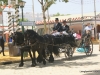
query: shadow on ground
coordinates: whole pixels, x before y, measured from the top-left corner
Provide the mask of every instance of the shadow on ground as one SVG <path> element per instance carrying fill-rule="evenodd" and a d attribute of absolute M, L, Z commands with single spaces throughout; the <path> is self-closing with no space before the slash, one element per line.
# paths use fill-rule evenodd
<path fill-rule="evenodd" d="M 74 66 L 79 67 L 77 66 L 82 66 L 80 67 L 91 65 L 92 66 L 96 64 L 100 64 L 99 62 L 93 61 L 95 62 L 88 61 L 82 62 L 81 60 L 84 60 L 82 59 L 86 60 L 84 59 L 89 58 L 85 55 L 80 55 L 82 56 L 76 56 L 72 57 L 72 59 L 68 61 L 66 58 L 58 59 L 55 60 L 54 63 L 48 63 L 48 60 L 46 65 L 41 64 L 43 63 L 38 63 L 36 67 L 33 68 L 40 68 L 41 70 L 41 68 L 53 66 L 53 67 L 62 66 L 70 68 Z M 31 66 L 31 61 L 28 61 L 24 63 L 25 65 L 24 66 L 20 68 L 19 66 L 18 68 L 19 63 L 17 63 L 6 65 L 0 65 L 0 69 L 15 69 L 16 70 L 30 68 Z M 98 54 L 94 54 L 90 57 L 96 57 L 97 55 Z M 75 60 L 79 60 L 81 61 L 75 61 Z M 89 75 L 89 74 L 88 73 L 88 75 Z"/>

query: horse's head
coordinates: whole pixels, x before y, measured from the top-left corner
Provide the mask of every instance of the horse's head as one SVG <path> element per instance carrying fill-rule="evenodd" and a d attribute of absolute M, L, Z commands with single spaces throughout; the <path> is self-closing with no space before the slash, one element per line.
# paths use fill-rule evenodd
<path fill-rule="evenodd" d="M 24 42 L 24 37 L 23 33 L 19 32 L 14 32 L 13 37 L 13 41 L 14 45 L 17 45 L 18 46 L 23 44 Z"/>
<path fill-rule="evenodd" d="M 32 36 L 33 34 L 36 38 L 37 37 L 37 33 L 33 30 L 26 30 L 25 33 L 25 37 L 27 38 Z"/>
<path fill-rule="evenodd" d="M 34 43 L 37 39 L 37 33 L 33 30 L 26 30 L 24 34 L 25 38 L 26 41 L 27 39 L 30 43 Z"/>

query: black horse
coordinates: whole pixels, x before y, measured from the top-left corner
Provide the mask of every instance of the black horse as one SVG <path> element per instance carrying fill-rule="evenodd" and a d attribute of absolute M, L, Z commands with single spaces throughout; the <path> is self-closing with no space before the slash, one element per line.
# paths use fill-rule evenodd
<path fill-rule="evenodd" d="M 20 32 L 15 32 L 14 36 L 13 37 L 14 43 L 13 41 L 14 45 L 21 46 L 23 47 L 21 49 L 20 47 L 21 53 L 21 63 L 19 65 L 20 67 L 24 65 L 23 60 L 23 53 L 26 51 L 28 51 L 32 60 L 32 66 L 36 66 L 36 58 L 35 53 L 37 50 L 38 54 L 37 62 L 41 63 L 43 61 L 44 66 L 46 64 L 45 57 L 45 50 L 44 52 L 45 48 L 45 45 L 41 42 L 43 42 L 43 38 L 41 37 L 37 37 L 37 34 L 33 32 L 35 31 L 29 31 L 29 30 L 24 33 L 24 34 Z M 32 57 L 31 52 L 32 50 L 33 55 Z"/>
<path fill-rule="evenodd" d="M 5 56 L 4 51 L 4 40 L 2 36 L 0 39 L 0 45 L 2 49 L 0 52 L 0 55 L 2 51 L 3 55 L 4 56 Z"/>
<path fill-rule="evenodd" d="M 59 53 L 59 48 L 65 48 L 67 45 L 68 43 L 71 47 L 75 48 L 76 47 L 75 38 L 74 38 L 72 33 L 71 32 L 67 33 L 70 35 L 61 35 L 53 36 L 53 35 L 48 35 L 48 38 L 50 38 L 50 36 L 52 37 L 52 43 L 50 43 L 50 46 L 48 43 L 47 50 L 48 50 L 50 55 L 49 60 L 49 62 L 54 62 L 54 58 L 52 54 L 52 52 L 56 54 L 54 55 L 57 55 L 58 57 Z M 69 56 L 69 52 L 67 52 L 68 57 Z"/>
<path fill-rule="evenodd" d="M 46 57 L 45 52 L 46 44 L 43 42 L 45 42 L 45 38 L 44 40 L 43 36 L 38 35 L 34 30 L 27 30 L 25 33 L 25 40 L 29 41 L 27 42 L 30 43 L 30 44 L 33 54 L 34 67 L 36 64 L 36 60 L 35 62 L 36 57 L 35 53 L 37 50 L 38 55 L 37 60 L 37 62 L 41 63 L 42 61 L 45 66 L 46 62 L 46 59 L 45 61 Z"/>
<path fill-rule="evenodd" d="M 15 41 L 13 41 L 13 45 L 20 46 L 22 48 L 19 48 L 21 53 L 21 61 L 19 65 L 19 67 L 22 67 L 24 65 L 23 60 L 23 56 L 24 52 L 28 52 L 32 61 L 33 64 L 33 60 L 31 52 L 31 46 L 27 45 L 26 41 L 24 41 L 24 34 L 21 32 L 15 32 L 13 36 L 12 35 L 12 39 Z M 34 64 L 30 65 L 33 66 L 33 65 Z"/>
<path fill-rule="evenodd" d="M 38 53 L 40 55 L 37 57 L 37 62 L 40 62 L 40 59 L 41 59 L 41 61 L 43 61 L 43 63 L 45 63 L 45 59 L 46 59 L 46 51 L 48 51 L 50 53 L 49 62 L 54 62 L 54 58 L 52 53 L 53 53 L 57 56 L 59 55 L 59 51 L 57 46 L 53 46 L 54 45 L 54 36 L 48 34 L 42 35 L 41 36 L 33 30 L 28 30 L 26 31 L 27 39 L 29 38 L 30 39 L 30 42 L 31 44 L 34 44 L 35 42 L 38 41 L 38 43 L 36 45 L 35 44 L 32 51 L 34 51 L 37 50 Z M 34 48 L 37 47 L 37 49 Z M 38 47 L 37 46 L 38 46 Z M 47 49 L 47 50 L 46 49 Z M 41 53 L 42 52 L 42 53 Z M 34 54 L 33 54 L 34 55 Z"/>
<path fill-rule="evenodd" d="M 47 34 L 43 35 L 43 36 L 45 40 L 44 44 L 45 42 L 47 44 L 46 47 L 46 53 L 49 53 L 47 54 L 51 57 L 49 57 L 49 61 L 50 63 L 54 62 L 54 61 L 53 52 L 54 54 L 54 55 L 59 56 L 59 51 L 58 47 L 59 49 L 58 45 L 55 45 L 55 40 L 54 36 L 49 34 Z"/>

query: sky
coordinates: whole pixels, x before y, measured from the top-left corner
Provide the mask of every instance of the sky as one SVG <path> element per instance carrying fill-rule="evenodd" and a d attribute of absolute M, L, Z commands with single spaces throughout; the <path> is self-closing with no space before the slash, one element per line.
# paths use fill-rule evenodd
<path fill-rule="evenodd" d="M 59 1 L 59 0 L 55 3 L 57 4 L 53 4 L 49 9 L 49 14 L 55 14 L 59 12 L 61 14 L 81 14 L 81 0 L 69 0 L 69 2 L 68 3 L 60 2 Z M 83 0 L 83 14 L 86 13 L 94 12 L 94 0 Z M 32 5 L 32 0 L 24 0 L 26 3 L 24 8 L 24 12 L 33 12 Z M 34 0 L 34 10 L 35 14 L 38 13 L 42 13 L 41 6 L 39 2 L 37 1 L 39 0 Z M 100 12 L 100 0 L 95 0 L 96 2 L 96 11 L 99 12 Z M 6 7 L 4 11 L 8 11 L 9 11 Z M 3 14 L 6 15 L 7 15 L 6 12 Z M 16 10 L 12 9 L 11 12 L 13 10 L 14 11 Z M 20 8 L 19 11 L 21 12 Z M 4 20 L 6 20 L 5 17 Z"/>
<path fill-rule="evenodd" d="M 69 0 L 69 2 L 67 3 L 63 2 L 59 2 L 59 0 L 55 3 L 57 4 L 53 4 L 49 9 L 49 13 L 51 14 L 55 14 L 59 12 L 61 14 L 81 14 L 81 0 Z M 87 13 L 94 12 L 94 0 L 87 0 L 83 0 L 83 13 Z M 32 5 L 32 0 L 24 0 L 26 3 L 24 8 L 24 12 L 33 12 Z M 37 1 L 39 0 L 34 0 L 34 11 L 35 15 L 37 13 L 42 13 L 41 6 L 39 2 Z M 96 12 L 100 12 L 100 0 L 95 0 L 96 1 L 95 5 L 96 3 Z M 3 11 L 8 10 L 7 8 Z M 19 11 L 21 12 L 20 8 Z M 14 9 L 13 10 L 14 12 Z"/>
<path fill-rule="evenodd" d="M 61 14 L 81 14 L 81 0 L 69 0 L 69 2 L 68 3 L 60 2 L 59 1 L 59 0 L 55 3 L 57 4 L 53 4 L 49 9 L 49 13 L 52 14 L 56 14 L 58 12 Z M 94 11 L 94 0 L 83 0 L 83 13 L 95 12 Z M 24 0 L 26 3 L 24 8 L 24 12 L 32 12 L 33 11 L 32 8 L 32 0 Z M 39 0 L 34 0 L 34 12 L 37 13 L 42 13 L 41 6 L 39 2 L 37 1 Z M 100 0 L 95 0 L 96 2 L 96 11 L 99 12 L 100 12 L 100 7 L 99 9 L 100 5 Z"/>

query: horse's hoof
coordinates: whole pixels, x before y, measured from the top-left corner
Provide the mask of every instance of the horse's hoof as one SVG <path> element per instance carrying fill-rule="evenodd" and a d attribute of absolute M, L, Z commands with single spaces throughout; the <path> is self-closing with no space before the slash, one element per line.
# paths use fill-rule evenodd
<path fill-rule="evenodd" d="M 23 67 L 24 63 L 20 63 L 19 66 L 19 67 Z"/>
<path fill-rule="evenodd" d="M 36 65 L 37 64 L 32 64 L 31 67 L 35 67 Z"/>
<path fill-rule="evenodd" d="M 44 60 L 43 59 L 43 64 L 46 65 L 46 61 Z"/>
<path fill-rule="evenodd" d="M 52 62 L 54 62 L 54 58 L 52 58 Z"/>
<path fill-rule="evenodd" d="M 49 58 L 49 63 L 51 63 L 51 58 Z"/>
<path fill-rule="evenodd" d="M 49 59 L 49 63 L 52 63 L 52 61 L 53 60 Z"/>
<path fill-rule="evenodd" d="M 49 59 L 49 63 L 51 63 L 51 61 Z"/>
<path fill-rule="evenodd" d="M 41 63 L 42 61 L 41 57 L 40 59 L 39 57 L 37 60 L 38 63 Z"/>
<path fill-rule="evenodd" d="M 39 62 L 39 58 L 37 58 L 37 62 Z"/>
<path fill-rule="evenodd" d="M 39 55 L 37 58 L 37 62 L 40 63 L 41 63 L 41 59 Z"/>
<path fill-rule="evenodd" d="M 49 58 L 49 63 L 53 63 L 54 61 L 54 59 L 51 55 Z"/>

